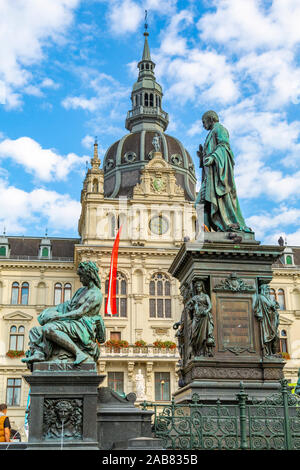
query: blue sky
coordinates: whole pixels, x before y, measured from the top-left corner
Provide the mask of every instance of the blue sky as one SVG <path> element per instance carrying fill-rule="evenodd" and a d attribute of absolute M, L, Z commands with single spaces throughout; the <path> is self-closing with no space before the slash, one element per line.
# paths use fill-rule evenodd
<path fill-rule="evenodd" d="M 257 239 L 265 243 L 275 243 L 282 234 L 290 245 L 300 244 L 300 141 L 300 118 L 299 113 L 300 79 L 299 47 L 300 43 L 300 4 L 299 0 L 75 0 L 0 0 L 0 189 L 1 206 L 0 217 L 0 233 L 4 227 L 9 235 L 43 235 L 47 226 L 50 236 L 77 236 L 77 224 L 80 211 L 80 194 L 87 161 L 92 156 L 94 136 L 98 136 L 100 154 L 102 158 L 107 147 L 126 133 L 124 124 L 127 111 L 131 108 L 130 95 L 132 86 L 137 77 L 136 63 L 142 58 L 144 10 L 149 10 L 149 41 L 152 58 L 156 64 L 156 78 L 164 90 L 163 107 L 171 116 L 167 133 L 180 139 L 192 155 L 200 179 L 196 154 L 199 143 L 203 143 L 206 133 L 201 124 L 201 116 L 208 108 L 217 111 L 221 121 L 229 130 L 236 161 L 235 173 L 240 203 L 248 225 L 255 230 Z"/>

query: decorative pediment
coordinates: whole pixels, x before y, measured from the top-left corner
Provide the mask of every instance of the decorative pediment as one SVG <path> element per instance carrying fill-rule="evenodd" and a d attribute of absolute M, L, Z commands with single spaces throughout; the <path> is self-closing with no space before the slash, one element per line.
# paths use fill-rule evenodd
<path fill-rule="evenodd" d="M 156 153 L 153 159 L 151 159 L 147 165 L 147 170 L 158 169 L 166 168 L 167 169 L 169 168 L 169 164 L 167 162 L 162 156 L 161 154 L 157 153 Z"/>
<path fill-rule="evenodd" d="M 16 311 L 11 313 L 3 315 L 3 319 L 9 321 L 31 321 L 33 318 L 33 316 L 32 316 L 20 311 Z"/>
<path fill-rule="evenodd" d="M 160 153 L 155 153 L 153 158 L 145 167 L 141 173 L 141 182 L 134 187 L 133 196 L 135 198 L 148 197 L 146 196 L 154 197 L 158 196 L 167 198 L 174 197 L 184 198 L 184 190 L 177 183 L 175 170 L 164 159 Z"/>
<path fill-rule="evenodd" d="M 281 314 L 280 315 L 280 326 L 289 326 L 293 324 L 293 320 L 287 318 Z"/>

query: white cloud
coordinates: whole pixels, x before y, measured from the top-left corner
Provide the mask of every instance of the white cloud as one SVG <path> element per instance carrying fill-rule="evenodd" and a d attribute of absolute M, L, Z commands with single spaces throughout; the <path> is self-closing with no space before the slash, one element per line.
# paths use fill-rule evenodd
<path fill-rule="evenodd" d="M 7 233 L 22 234 L 27 232 L 28 227 L 32 230 L 32 225 L 37 224 L 40 228 L 41 220 L 44 219 L 47 227 L 53 232 L 61 230 L 76 230 L 81 208 L 80 202 L 74 200 L 67 194 L 60 194 L 54 191 L 49 191 L 42 189 L 35 189 L 30 192 L 27 192 L 13 186 L 8 185 L 4 180 L 0 180 L 0 196 L 2 207 L 0 218 L 0 226 L 6 227 Z"/>
<path fill-rule="evenodd" d="M 94 137 L 90 135 L 86 135 L 81 141 L 82 146 L 90 150 L 92 147 L 95 141 L 95 137 Z"/>
<path fill-rule="evenodd" d="M 195 49 L 187 50 L 184 57 L 177 57 L 172 60 L 168 57 L 162 56 L 156 58 L 158 74 L 163 75 L 168 81 L 170 85 L 165 94 L 169 98 L 174 97 L 183 104 L 189 100 L 194 102 L 196 98 L 198 102 L 216 101 L 224 104 L 227 103 L 235 102 L 239 96 L 239 91 L 235 81 L 231 66 L 227 62 L 225 56 L 220 55 L 212 51 L 202 51 Z"/>
<path fill-rule="evenodd" d="M 81 72 L 83 81 L 92 89 L 94 96 L 90 97 L 82 96 L 70 96 L 65 98 L 62 102 L 63 107 L 67 109 L 82 109 L 91 112 L 95 112 L 103 109 L 108 106 L 111 106 L 111 111 L 120 106 L 120 101 L 124 98 L 128 99 L 130 95 L 130 90 L 124 87 L 110 76 L 106 74 L 98 72 L 94 70 L 83 70 Z"/>
<path fill-rule="evenodd" d="M 266 48 L 269 49 L 276 49 L 284 44 L 288 47 L 292 47 L 300 41 L 299 19 L 300 13 L 300 5 L 298 0 L 273 0 L 268 8 L 265 2 L 258 0 L 215 0 L 211 3 L 216 7 L 215 11 L 207 13 L 201 17 L 198 23 L 201 37 L 204 41 L 213 41 L 236 50 L 249 50 Z"/>
<path fill-rule="evenodd" d="M 283 204 L 269 212 L 264 212 L 247 218 L 247 224 L 253 228 L 256 235 L 256 239 L 261 240 L 267 244 L 277 244 L 279 237 L 283 236 L 284 240 L 286 238 L 289 245 L 295 245 L 300 244 L 300 228 L 296 228 L 300 226 L 300 209 L 293 207 L 289 207 Z M 285 230 L 290 226 L 297 230 L 289 233 Z"/>
<path fill-rule="evenodd" d="M 108 15 L 108 21 L 111 30 L 114 34 L 118 35 L 130 33 L 135 32 L 143 18 L 143 9 L 135 2 L 131 0 L 124 0 L 120 1 L 113 0 L 110 4 L 110 9 Z"/>
<path fill-rule="evenodd" d="M 0 142 L 0 159 L 10 158 L 14 162 L 23 166 L 27 172 L 33 174 L 39 179 L 45 181 L 64 180 L 72 170 L 80 168 L 86 161 L 87 157 L 85 156 L 80 157 L 73 153 L 70 153 L 65 156 L 60 155 L 51 149 L 43 149 L 39 143 L 28 137 L 21 137 L 15 140 L 9 139 L 5 139 Z"/>
<path fill-rule="evenodd" d="M 7 109 L 20 107 L 22 103 L 21 95 L 28 92 L 32 94 L 33 77 L 30 71 L 30 67 L 41 62 L 45 57 L 45 50 L 50 43 L 62 41 L 68 27 L 73 19 L 73 12 L 81 0 L 0 0 L 0 42 L 2 46 L 0 50 L 0 79 L 5 85 L 5 105 Z"/>
<path fill-rule="evenodd" d="M 112 33 L 117 36 L 135 32 L 138 29 L 145 17 L 145 10 L 148 10 L 148 20 L 149 22 L 153 21 L 152 15 L 158 14 L 161 15 L 169 15 L 175 12 L 177 0 L 146 0 L 142 2 L 141 1 L 125 0 L 108 0 L 109 8 L 107 16 L 109 27 Z"/>

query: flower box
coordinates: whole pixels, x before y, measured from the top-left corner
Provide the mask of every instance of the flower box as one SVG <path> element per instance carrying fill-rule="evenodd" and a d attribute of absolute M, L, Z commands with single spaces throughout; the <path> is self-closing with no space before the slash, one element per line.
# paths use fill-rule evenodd
<path fill-rule="evenodd" d="M 24 351 L 10 350 L 6 353 L 7 358 L 8 357 L 13 358 L 17 358 L 21 357 L 25 355 Z"/>
<path fill-rule="evenodd" d="M 137 340 L 134 345 L 136 347 L 143 348 L 147 346 L 147 343 L 143 340 Z"/>
<path fill-rule="evenodd" d="M 162 349 L 169 349 L 171 350 L 176 349 L 176 343 L 175 343 L 171 341 L 155 341 L 153 344 L 155 348 Z"/>
<path fill-rule="evenodd" d="M 123 348 L 127 348 L 129 347 L 129 343 L 127 341 L 123 340 L 107 340 L 105 344 L 106 347 L 114 350 L 114 352 L 120 352 L 120 349 Z"/>

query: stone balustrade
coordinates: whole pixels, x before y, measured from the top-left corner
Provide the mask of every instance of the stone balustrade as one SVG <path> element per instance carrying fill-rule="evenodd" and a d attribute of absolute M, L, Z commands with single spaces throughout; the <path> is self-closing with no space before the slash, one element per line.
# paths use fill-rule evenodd
<path fill-rule="evenodd" d="M 100 349 L 100 358 L 109 357 L 143 357 L 147 358 L 152 357 L 166 358 L 170 358 L 179 359 L 178 349 L 159 348 L 149 345 L 145 347 L 138 347 L 131 345 L 127 348 L 121 348 L 107 347 L 101 344 Z"/>

